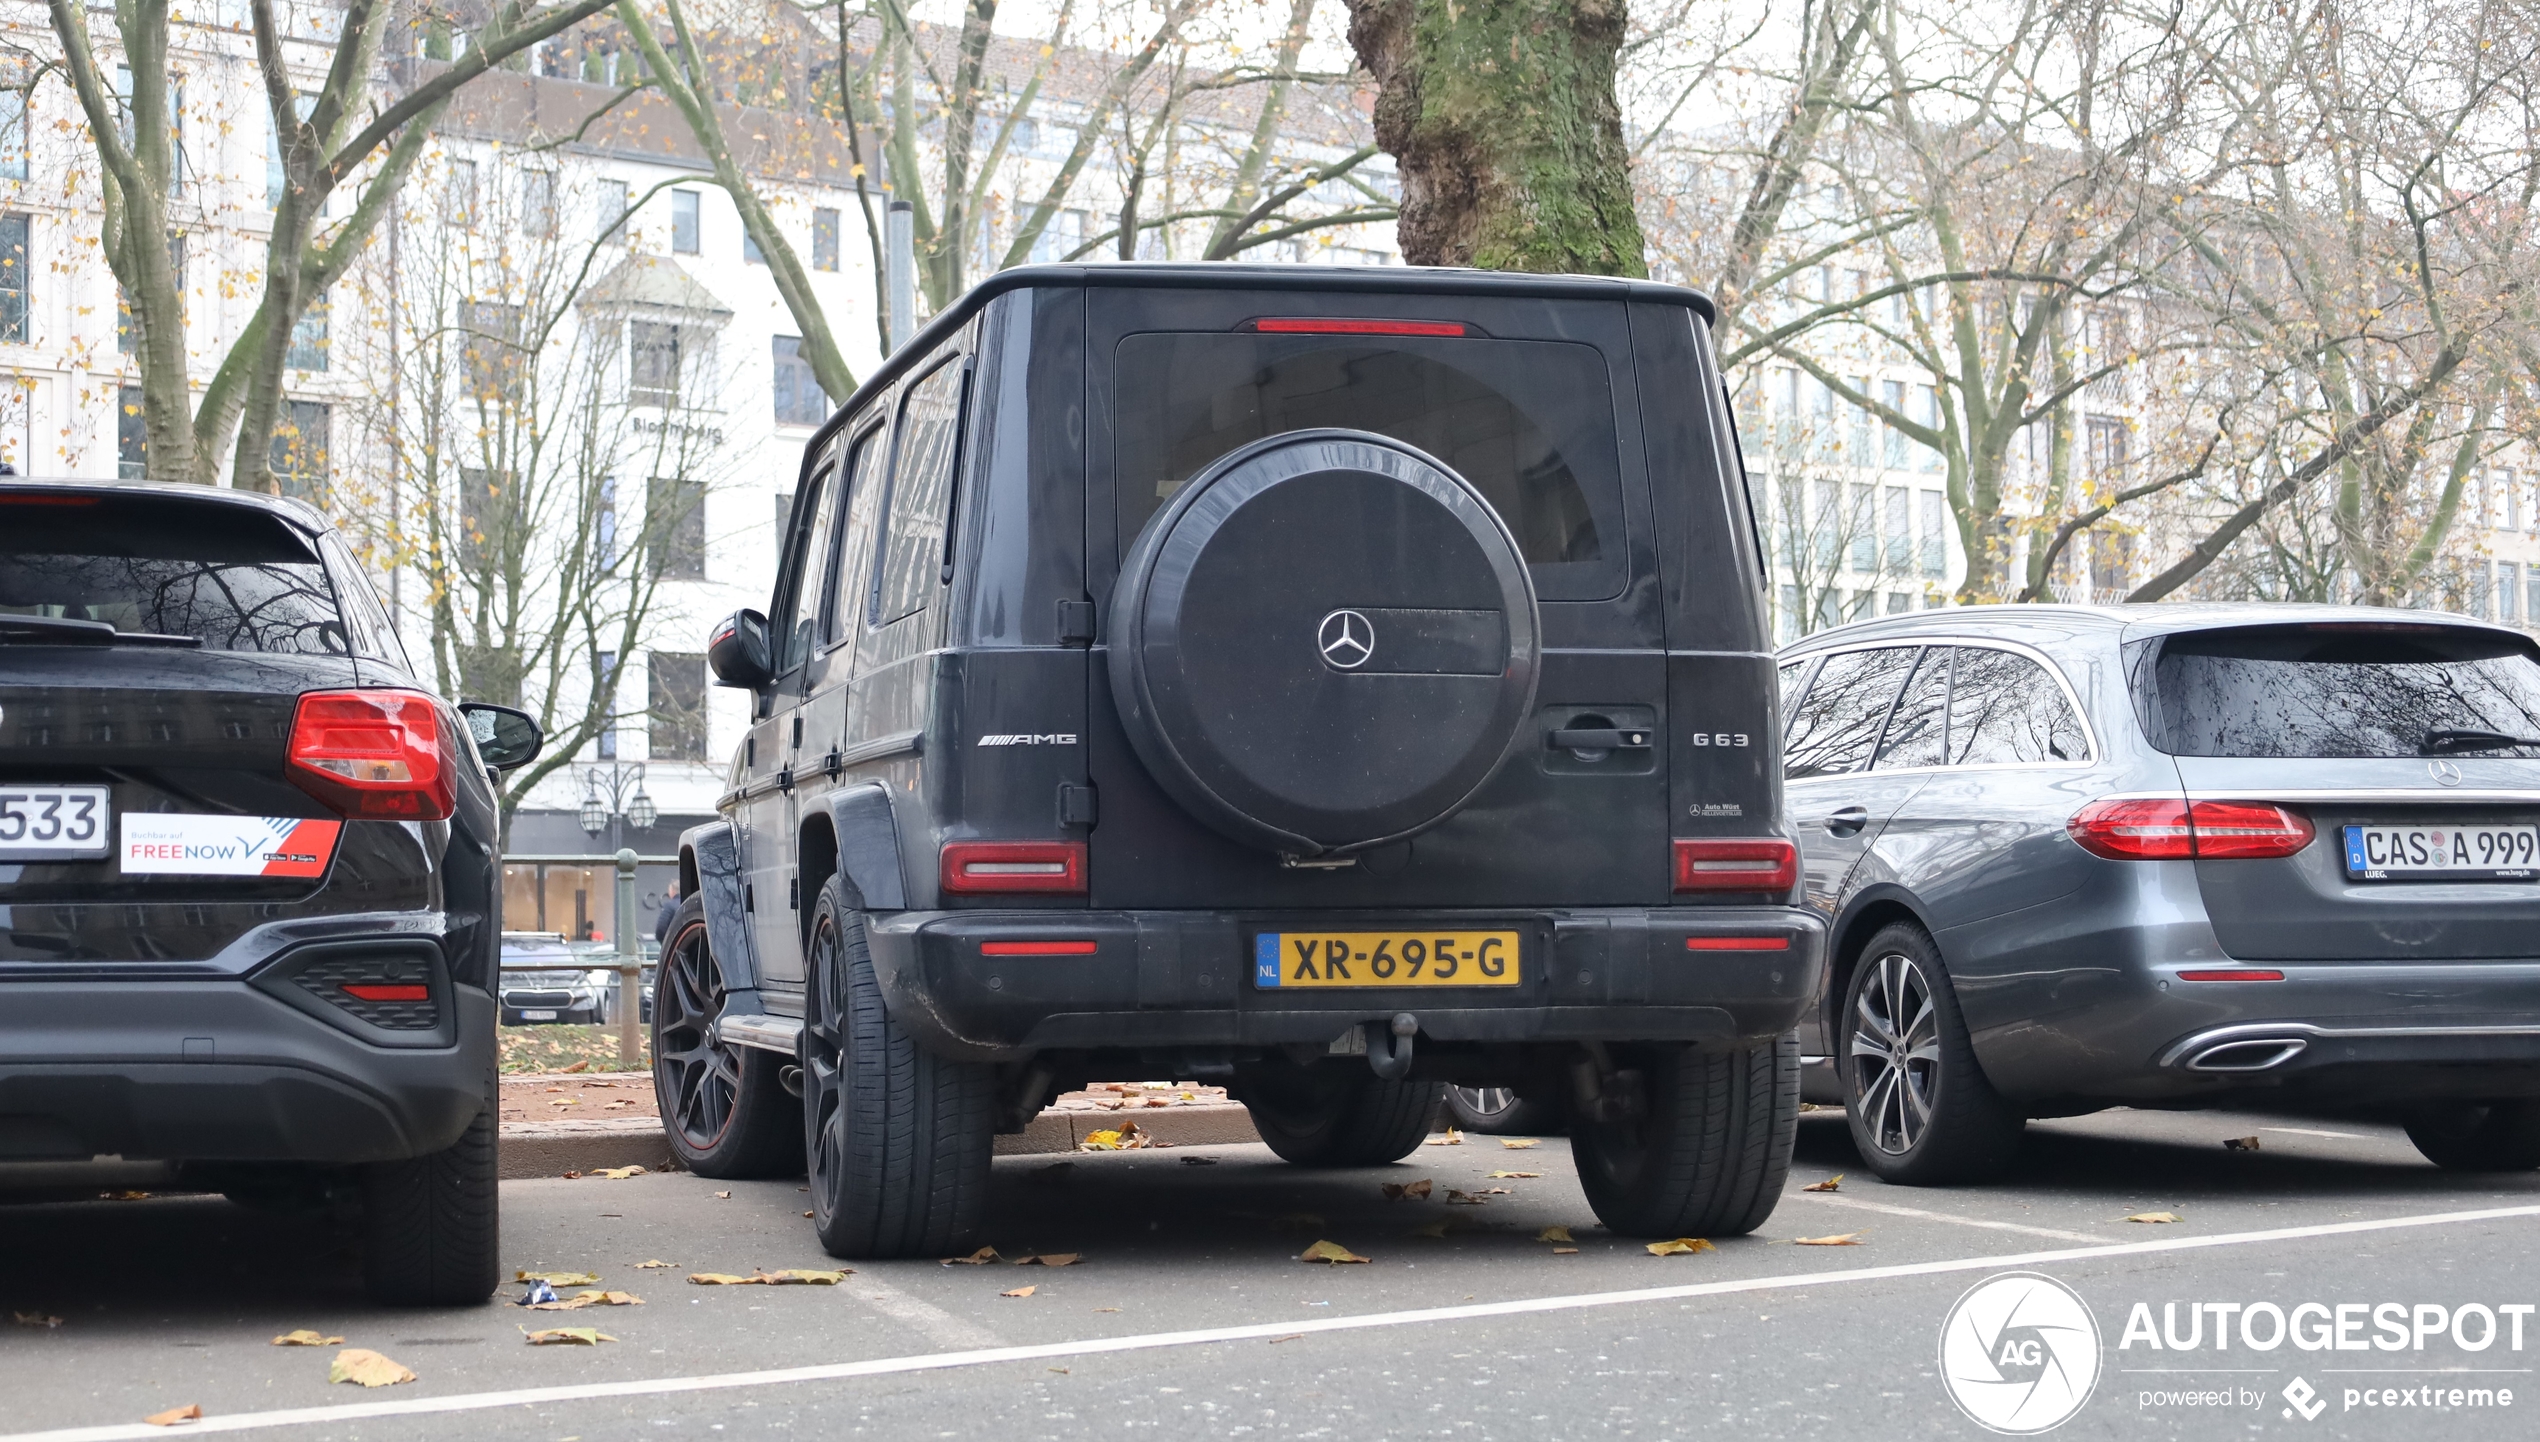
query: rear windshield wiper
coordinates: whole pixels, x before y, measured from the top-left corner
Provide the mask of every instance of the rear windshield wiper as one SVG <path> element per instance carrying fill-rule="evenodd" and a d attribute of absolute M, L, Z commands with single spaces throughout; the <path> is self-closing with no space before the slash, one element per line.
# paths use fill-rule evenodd
<path fill-rule="evenodd" d="M 2492 750 L 2525 747 L 2540 747 L 2540 738 L 2524 738 L 2490 730 L 2446 728 L 2430 731 L 2420 744 L 2419 754 L 2429 756 L 2466 751 Z"/>
<path fill-rule="evenodd" d="M 199 647 L 199 636 L 120 631 L 109 623 L 72 618 L 28 615 L 0 615 L 0 643 L 31 641 L 59 644 L 107 645 L 126 644 Z"/>

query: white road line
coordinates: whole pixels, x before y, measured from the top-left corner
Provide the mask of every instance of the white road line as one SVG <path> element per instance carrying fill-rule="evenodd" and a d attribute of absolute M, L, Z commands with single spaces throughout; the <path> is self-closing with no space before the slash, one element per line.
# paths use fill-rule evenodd
<path fill-rule="evenodd" d="M 914 1328 L 936 1344 L 963 1350 L 991 1349 L 1003 1345 L 1004 1339 L 988 1330 L 878 1280 L 856 1272 L 841 1290 L 886 1316 Z"/>
<path fill-rule="evenodd" d="M 1826 1193 L 1810 1193 L 1802 1190 L 1785 1193 L 1785 1197 L 1885 1214 L 1951 1223 L 1979 1228 L 2097 1244 L 2107 1240 L 2101 1235 L 1962 1216 Z"/>
<path fill-rule="evenodd" d="M 185 1433 L 246 1431 L 293 1425 L 460 1412 L 638 1396 L 655 1396 L 837 1380 L 986 1365 L 1558 1312 L 1746 1293 L 2042 1265 L 2540 1216 L 2537 1204 L 2097 1246 L 1442 1307 L 1323 1319 L 1286 1321 L 929 1354 L 738 1373 L 631 1380 L 210 1416 L 177 1429 Z M 139 1442 L 170 1436 L 170 1429 L 130 1423 L 0 1435 L 0 1442 Z"/>

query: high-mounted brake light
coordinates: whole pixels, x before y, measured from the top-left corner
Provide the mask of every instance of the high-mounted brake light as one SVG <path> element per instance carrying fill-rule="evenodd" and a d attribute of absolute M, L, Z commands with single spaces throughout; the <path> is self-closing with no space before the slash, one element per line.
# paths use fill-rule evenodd
<path fill-rule="evenodd" d="M 1790 948 L 1790 938 L 1786 936 L 1697 936 L 1686 938 L 1686 949 L 1693 951 L 1734 952 L 1785 951 Z"/>
<path fill-rule="evenodd" d="M 1373 335 L 1436 337 L 1462 337 L 1468 333 L 1464 323 L 1422 320 L 1300 317 L 1259 318 L 1253 322 L 1253 329 L 1259 333 Z"/>
<path fill-rule="evenodd" d="M 437 702 L 422 693 L 387 690 L 307 692 L 300 697 L 288 749 L 289 776 L 295 784 L 346 816 L 364 819 L 422 821 L 447 819 L 454 811 L 456 766 L 452 725 Z"/>
<path fill-rule="evenodd" d="M 1098 952 L 1098 942 L 1088 939 L 1035 939 L 1025 940 L 982 941 L 980 950 L 983 956 L 1025 956 L 1092 955 Z"/>
<path fill-rule="evenodd" d="M 2083 848 L 2108 859 L 2170 859 L 2281 858 L 2298 853 L 2314 839 L 2315 829 L 2306 816 L 2273 803 L 2153 798 L 2100 800 L 2084 806 L 2068 821 L 2068 831 Z"/>
<path fill-rule="evenodd" d="M 1744 839 L 1730 840 L 1678 838 L 1672 841 L 1673 889 L 1678 892 L 1706 890 L 1783 891 L 1797 883 L 1798 859 L 1795 844 L 1782 839 Z"/>
<path fill-rule="evenodd" d="M 1086 890 L 1087 846 L 1081 842 L 964 841 L 945 844 L 941 853 L 941 884 L 946 891 L 958 893 L 1076 893 Z"/>

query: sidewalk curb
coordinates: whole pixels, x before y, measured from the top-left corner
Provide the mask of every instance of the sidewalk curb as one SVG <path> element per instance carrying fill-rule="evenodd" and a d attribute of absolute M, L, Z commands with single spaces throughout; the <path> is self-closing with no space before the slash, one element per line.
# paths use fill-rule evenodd
<path fill-rule="evenodd" d="M 605 1118 L 585 1120 L 504 1123 L 500 1129 L 499 1176 L 506 1180 L 562 1177 L 566 1172 L 589 1173 L 601 1168 L 640 1165 L 655 1171 L 671 1169 L 674 1156 L 655 1118 Z M 1163 1146 L 1197 1146 L 1251 1143 L 1259 1140 L 1247 1110 L 1238 1103 L 1153 1108 L 1045 1111 L 1021 1133 L 994 1138 L 996 1156 L 1071 1154 L 1085 1136 L 1134 1121 L 1139 1131 Z"/>

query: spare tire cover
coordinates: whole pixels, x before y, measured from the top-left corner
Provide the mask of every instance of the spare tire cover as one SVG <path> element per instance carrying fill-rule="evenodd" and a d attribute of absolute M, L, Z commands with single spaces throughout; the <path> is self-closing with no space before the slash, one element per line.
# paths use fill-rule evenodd
<path fill-rule="evenodd" d="M 1110 610 L 1107 674 L 1131 745 L 1162 788 L 1196 817 L 1229 837 L 1294 857 L 1353 851 L 1410 836 L 1452 816 L 1497 770 L 1532 706 L 1541 655 L 1534 590 L 1518 546 L 1486 497 L 1450 468 L 1412 447 L 1366 431 L 1326 429 L 1288 432 L 1235 449 L 1195 476 L 1149 524 L 1126 557 Z"/>

